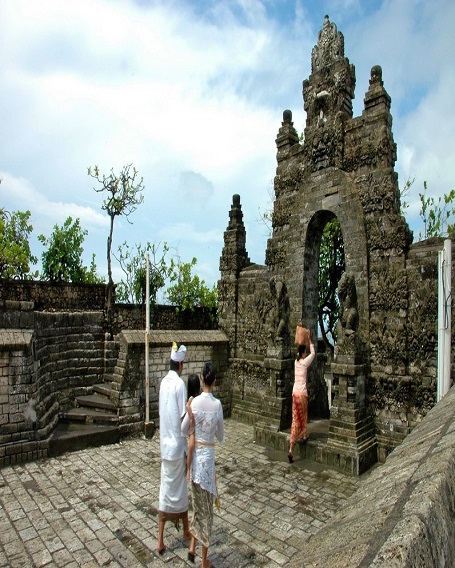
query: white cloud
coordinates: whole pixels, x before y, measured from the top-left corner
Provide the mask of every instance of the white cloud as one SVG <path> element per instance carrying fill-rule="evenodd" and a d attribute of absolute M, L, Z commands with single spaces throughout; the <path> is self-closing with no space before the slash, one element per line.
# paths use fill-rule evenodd
<path fill-rule="evenodd" d="M 345 54 L 355 66 L 357 79 L 355 113 L 360 115 L 372 65 L 381 64 L 385 87 L 392 98 L 393 131 L 398 147 L 397 169 L 401 185 L 407 177 L 416 177 L 415 187 L 420 190 L 425 178 L 436 192 L 445 193 L 454 185 L 455 167 L 450 158 L 455 154 L 450 97 L 454 87 L 454 38 L 449 22 L 455 20 L 455 9 L 450 0 L 439 0 L 437 8 L 422 0 L 373 0 L 367 4 L 356 0 L 331 1 L 251 0 L 208 2 L 141 0 L 80 0 L 71 3 L 58 0 L 2 0 L 0 7 L 0 50 L 7 55 L 0 62 L 1 120 L 4 143 L 0 148 L 0 162 L 6 180 L 0 187 L 0 196 L 13 210 L 30 208 L 35 226 L 46 232 L 69 215 L 81 218 L 81 226 L 89 230 L 84 249 L 94 252 L 103 271 L 108 218 L 101 210 L 101 196 L 93 191 L 95 181 L 87 176 L 87 166 L 97 164 L 102 172 L 117 171 L 126 163 L 133 163 L 145 181 L 145 202 L 131 217 L 132 224 L 117 218 L 114 230 L 114 247 L 126 239 L 132 243 L 162 240 L 179 247 L 183 261 L 195 256 L 207 282 L 216 281 L 224 231 L 227 225 L 233 193 L 240 193 L 247 233 L 247 249 L 253 262 L 263 262 L 267 237 L 257 217 L 268 206 L 270 185 L 275 173 L 275 140 L 285 107 L 292 110 L 296 129 L 301 132 L 305 123 L 301 83 L 310 73 L 311 53 L 326 12 L 345 36 Z M 416 214 L 418 193 L 413 189 L 410 211 Z M 180 208 L 172 207 L 179 196 L 182 201 Z"/>

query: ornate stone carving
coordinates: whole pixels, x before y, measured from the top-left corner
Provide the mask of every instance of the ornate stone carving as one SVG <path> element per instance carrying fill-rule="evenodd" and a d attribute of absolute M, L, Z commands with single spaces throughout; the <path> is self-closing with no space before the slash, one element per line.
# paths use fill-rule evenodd
<path fill-rule="evenodd" d="M 385 414 L 396 419 L 399 417 L 402 423 L 409 427 L 410 420 L 414 421 L 418 420 L 418 415 L 424 416 L 434 405 L 436 401 L 435 399 L 436 385 L 434 384 L 428 386 L 416 384 L 412 377 L 405 376 L 398 379 L 391 376 L 383 376 L 372 382 L 368 391 L 368 401 L 376 415 Z"/>
<path fill-rule="evenodd" d="M 274 207 L 272 215 L 272 224 L 274 231 L 288 225 L 291 217 L 291 202 L 283 200 L 276 201 Z"/>
<path fill-rule="evenodd" d="M 418 285 L 413 286 L 411 294 L 411 301 L 412 309 L 410 313 L 408 332 L 408 344 L 410 352 L 412 352 L 416 358 L 425 358 L 428 353 L 435 353 L 437 342 L 437 335 L 436 322 L 434 316 L 437 309 L 437 280 L 426 279 L 418 282 Z"/>
<path fill-rule="evenodd" d="M 331 64 L 335 61 L 342 59 L 344 56 L 344 38 L 342 33 L 337 31 L 337 26 L 329 21 L 329 17 L 326 15 L 324 19 L 323 26 L 318 35 L 318 44 L 313 48 L 311 58 L 312 73 L 315 73 L 324 67 Z"/>
<path fill-rule="evenodd" d="M 372 364 L 383 367 L 388 366 L 396 369 L 396 372 L 402 373 L 406 367 L 407 359 L 407 352 L 405 340 L 406 332 L 404 321 L 398 318 L 391 318 L 390 312 L 382 311 L 371 313 L 370 320 L 370 351 Z"/>
<path fill-rule="evenodd" d="M 358 344 L 357 333 L 359 321 L 355 281 L 353 275 L 345 272 L 341 278 L 338 287 L 338 294 L 340 305 L 339 314 L 339 318 L 337 326 L 337 341 L 335 351 L 335 361 L 345 361 L 354 362 L 358 349 Z"/>
<path fill-rule="evenodd" d="M 305 156 L 311 165 L 311 171 L 317 171 L 334 166 L 341 165 L 344 138 L 343 133 L 343 125 L 339 116 L 334 120 L 321 121 L 318 125 L 310 131 L 306 131 L 304 148 Z"/>
<path fill-rule="evenodd" d="M 239 393 L 242 397 L 249 394 L 256 396 L 263 394 L 265 394 L 269 386 L 269 379 L 268 374 L 264 367 L 253 362 L 245 360 L 234 360 L 230 366 L 230 374 L 233 386 L 234 393 Z"/>
<path fill-rule="evenodd" d="M 408 305 L 407 290 L 407 272 L 392 265 L 391 265 L 388 259 L 376 259 L 374 264 L 371 269 L 370 286 L 370 310 L 375 311 L 381 310 L 384 311 L 407 309 Z"/>
<path fill-rule="evenodd" d="M 276 198 L 278 199 L 284 194 L 288 195 L 298 190 L 301 183 L 305 178 L 305 174 L 304 167 L 300 164 L 292 164 L 290 167 L 280 170 L 280 174 L 275 177 L 274 183 L 274 187 Z"/>
<path fill-rule="evenodd" d="M 285 357 L 289 356 L 290 350 L 289 321 L 290 310 L 288 293 L 285 283 L 279 277 L 273 276 L 269 279 L 269 284 L 272 301 L 272 308 L 268 313 L 266 319 L 269 329 L 269 345 L 268 354 L 277 357 Z"/>
<path fill-rule="evenodd" d="M 285 283 L 279 278 L 273 276 L 267 280 L 255 281 L 251 284 L 252 288 L 249 295 L 240 295 L 238 303 L 238 313 L 237 342 L 242 345 L 245 353 L 279 356 L 283 355 L 283 350 L 288 354 L 290 349 L 289 330 L 289 300 Z"/>
<path fill-rule="evenodd" d="M 266 252 L 265 261 L 266 265 L 273 270 L 277 269 L 284 268 L 286 264 L 286 250 L 282 248 L 278 249 L 272 242 L 272 240 L 269 240 Z"/>

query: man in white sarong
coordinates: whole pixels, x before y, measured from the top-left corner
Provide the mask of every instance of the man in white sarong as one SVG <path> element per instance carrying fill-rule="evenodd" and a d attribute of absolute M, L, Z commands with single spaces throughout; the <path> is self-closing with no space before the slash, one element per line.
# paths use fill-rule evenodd
<path fill-rule="evenodd" d="M 173 343 L 170 361 L 170 370 L 161 382 L 159 396 L 159 418 L 161 465 L 161 479 L 159 497 L 159 519 L 158 552 L 162 555 L 166 549 L 164 542 L 164 530 L 166 520 L 172 520 L 179 529 L 179 521 L 183 520 L 184 540 L 190 539 L 188 524 L 188 496 L 186 476 L 186 462 L 187 438 L 181 434 L 181 422 L 186 412 L 186 391 L 185 384 L 181 377 L 187 347 Z"/>

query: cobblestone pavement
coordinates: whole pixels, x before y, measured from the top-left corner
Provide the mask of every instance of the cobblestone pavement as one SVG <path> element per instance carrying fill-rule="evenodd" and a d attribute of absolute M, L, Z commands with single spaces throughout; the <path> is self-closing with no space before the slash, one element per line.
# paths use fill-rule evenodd
<path fill-rule="evenodd" d="M 4 467 L 0 472 L 0 567 L 91 567 L 194 566 L 187 561 L 187 546 L 181 540 L 182 536 L 171 523 L 166 523 L 165 540 L 168 548 L 161 557 L 156 550 L 158 517 L 157 513 L 160 469 L 158 432 L 152 439 L 139 438 L 126 440 L 118 444 L 83 450 L 36 462 Z M 361 480 L 308 462 L 298 460 L 290 466 L 285 453 L 269 451 L 253 442 L 253 427 L 229 419 L 225 422 L 226 444 L 216 446 L 216 459 L 222 510 L 215 515 L 209 558 L 216 568 L 265 567 L 284 566 L 304 545 L 306 540 L 320 529 L 356 489 Z M 197 550 L 196 566 L 200 566 L 200 549 L 198 545 Z"/>

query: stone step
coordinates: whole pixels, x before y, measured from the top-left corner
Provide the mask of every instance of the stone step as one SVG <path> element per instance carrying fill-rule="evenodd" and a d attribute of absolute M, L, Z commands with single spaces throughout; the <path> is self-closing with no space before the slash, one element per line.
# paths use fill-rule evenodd
<path fill-rule="evenodd" d="M 111 382 L 104 382 L 102 383 L 93 385 L 93 388 L 92 386 L 94 392 L 105 396 L 109 398 L 112 390 L 111 386 Z"/>
<path fill-rule="evenodd" d="M 275 407 L 268 405 L 267 401 L 260 399 L 255 399 L 252 397 L 241 399 L 240 397 L 232 396 L 232 406 L 233 410 L 250 414 L 260 416 L 264 416 L 266 415 L 271 417 L 280 419 L 281 415 L 281 408 L 277 406 Z"/>
<path fill-rule="evenodd" d="M 100 409 L 114 412 L 118 411 L 116 405 L 109 400 L 106 396 L 96 393 L 93 394 L 80 396 L 75 397 L 76 405 L 79 407 L 86 407 Z"/>
<path fill-rule="evenodd" d="M 96 447 L 116 443 L 119 441 L 119 429 L 115 426 L 101 426 L 82 424 L 60 422 L 54 430 L 49 439 L 49 456 L 55 456 L 60 455 L 68 451 L 75 451 L 84 449 L 88 447 Z"/>
<path fill-rule="evenodd" d="M 113 412 L 108 412 L 92 408 L 76 407 L 60 414 L 61 421 L 73 421 L 82 424 L 99 424 L 110 425 L 117 424 L 118 420 L 117 414 Z"/>

